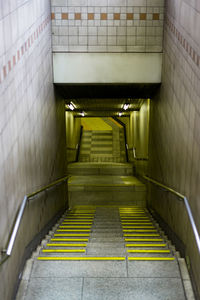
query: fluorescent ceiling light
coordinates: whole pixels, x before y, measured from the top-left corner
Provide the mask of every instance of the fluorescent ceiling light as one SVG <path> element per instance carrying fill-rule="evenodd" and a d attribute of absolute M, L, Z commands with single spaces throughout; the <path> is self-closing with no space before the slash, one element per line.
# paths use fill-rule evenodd
<path fill-rule="evenodd" d="M 68 106 L 70 110 L 74 110 L 75 107 L 73 103 L 71 101 L 69 105 L 68 103 Z"/>
<path fill-rule="evenodd" d="M 124 104 L 123 107 L 124 110 L 127 110 L 129 108 L 129 104 Z"/>

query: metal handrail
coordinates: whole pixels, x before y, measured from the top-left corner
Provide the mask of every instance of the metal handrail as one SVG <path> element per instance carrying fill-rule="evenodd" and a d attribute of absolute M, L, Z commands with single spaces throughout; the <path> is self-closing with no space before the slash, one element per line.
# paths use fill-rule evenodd
<path fill-rule="evenodd" d="M 189 204 L 188 200 L 186 196 L 163 184 L 147 176 L 143 176 L 145 175 L 141 176 L 146 180 L 164 189 L 165 190 L 170 192 L 178 197 L 183 200 L 186 207 L 186 210 L 190 221 L 195 238 L 197 246 L 200 255 L 200 236 L 198 232 L 197 226 L 196 226 L 194 218 Z"/>
<path fill-rule="evenodd" d="M 70 176 L 66 176 L 62 178 L 57 180 L 46 186 L 30 194 L 25 195 L 17 215 L 15 223 L 8 242 L 7 245 L 7 249 L 2 250 L 2 256 L 0 260 L 0 265 L 8 259 L 11 255 L 14 245 L 15 241 L 19 228 L 24 212 L 26 205 L 28 201 L 29 200 L 35 196 L 49 189 L 54 188 L 58 185 L 59 185 L 65 182 L 69 177 Z"/>
<path fill-rule="evenodd" d="M 126 161 L 129 162 L 128 151 L 127 135 L 126 134 L 126 124 L 120 120 L 115 116 L 111 117 L 123 127 L 124 135 L 125 149 Z"/>
<path fill-rule="evenodd" d="M 141 158 L 137 157 L 136 152 L 136 148 L 134 147 L 129 149 L 131 150 L 132 148 L 133 152 L 133 158 L 136 160 L 138 160 L 143 161 L 141 160 L 147 161 L 148 160 L 148 156 L 147 158 Z"/>

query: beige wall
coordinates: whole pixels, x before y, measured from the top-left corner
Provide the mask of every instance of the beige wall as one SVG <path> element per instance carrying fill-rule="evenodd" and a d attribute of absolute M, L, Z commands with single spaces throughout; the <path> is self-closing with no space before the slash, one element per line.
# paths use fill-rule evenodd
<path fill-rule="evenodd" d="M 81 118 L 75 118 L 73 112 L 67 111 L 65 113 L 66 132 L 66 137 L 67 155 L 67 162 L 74 162 L 76 159 L 77 149 L 77 145 L 79 142 L 80 134 Z"/>
<path fill-rule="evenodd" d="M 137 158 L 148 159 L 149 143 L 149 126 L 150 104 L 150 99 L 145 99 L 140 109 L 140 111 L 137 111 L 131 112 L 130 117 L 130 124 L 129 145 L 129 149 L 130 147 L 129 154 L 130 160 L 133 161 L 136 167 L 136 172 L 139 173 L 146 173 L 147 171 L 147 161 L 139 160 L 138 161 L 134 159 L 133 154 L 133 146 L 136 150 L 136 154 Z"/>
<path fill-rule="evenodd" d="M 41 1 L 37 0 L 17 1 L 0 1 L 0 132 L 0 250 L 5 248 L 16 214 L 25 194 L 30 193 L 49 183 L 65 174 L 65 144 L 64 101 L 55 98 L 52 80 L 51 26 L 50 15 L 50 4 L 48 0 Z M 63 189 L 58 189 L 56 193 L 50 191 L 37 199 L 30 202 L 27 207 L 12 255 L 0 268 L 0 298 L 6 300 L 10 299 L 16 282 L 20 263 L 26 246 L 51 218 L 65 206 L 64 200 Z"/>
<path fill-rule="evenodd" d="M 149 175 L 156 179 L 184 194 L 188 197 L 192 212 L 199 231 L 200 233 L 200 196 L 199 173 L 200 145 L 200 81 L 200 37 L 197 31 L 198 25 L 200 21 L 200 7 L 198 1 L 178 0 L 168 0 L 166 3 L 166 19 L 164 35 L 164 57 L 162 77 L 162 85 L 159 93 L 152 102 L 151 111 L 151 119 L 150 126 L 151 130 L 150 141 L 150 164 Z M 200 293 L 200 256 L 197 251 L 189 222 L 185 210 L 184 204 L 170 194 L 166 193 L 152 187 L 152 194 L 150 199 L 150 203 L 153 207 L 171 227 L 185 245 L 186 256 L 189 258 L 191 269 L 198 284 L 199 295 Z"/>

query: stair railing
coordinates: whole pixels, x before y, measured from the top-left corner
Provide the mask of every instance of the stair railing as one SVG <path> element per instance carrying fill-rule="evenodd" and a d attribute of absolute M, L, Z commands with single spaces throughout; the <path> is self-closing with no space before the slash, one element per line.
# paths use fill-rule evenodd
<path fill-rule="evenodd" d="M 80 132 L 79 141 L 76 147 L 77 150 L 76 155 L 76 161 L 77 163 L 79 158 L 80 152 L 81 142 L 83 131 L 83 127 L 81 124 L 80 128 Z"/>
<path fill-rule="evenodd" d="M 135 160 L 146 161 L 148 160 L 148 157 L 144 158 L 146 157 L 141 158 L 143 157 L 137 157 L 136 152 L 136 148 L 134 147 L 129 149 L 131 150 L 132 148 L 133 152 L 133 157 Z"/>
<path fill-rule="evenodd" d="M 142 176 L 144 179 L 157 186 L 158 186 L 163 189 L 169 192 L 170 192 L 179 198 L 184 201 L 184 202 L 189 219 L 191 224 L 194 235 L 196 242 L 199 253 L 200 255 L 200 236 L 198 232 L 197 226 L 196 226 L 194 218 L 189 204 L 188 200 L 186 196 L 163 184 L 147 176 Z"/>
<path fill-rule="evenodd" d="M 123 127 L 124 134 L 125 148 L 126 161 L 129 162 L 128 151 L 127 134 L 126 136 L 126 127 L 125 123 L 124 123 L 116 117 L 115 116 L 111 117 Z"/>
<path fill-rule="evenodd" d="M 53 188 L 53 189 L 67 181 L 70 176 L 66 176 L 62 178 L 57 180 L 42 188 L 30 194 L 25 195 L 23 200 L 21 204 L 18 212 L 16 218 L 16 222 L 15 220 L 14 226 L 10 235 L 9 234 L 10 237 L 7 244 L 7 248 L 2 250 L 1 253 L 2 253 L 0 261 L 0 265 L 2 264 L 11 256 L 15 241 L 19 228 L 25 209 L 28 201 L 32 198 L 43 192 Z"/>

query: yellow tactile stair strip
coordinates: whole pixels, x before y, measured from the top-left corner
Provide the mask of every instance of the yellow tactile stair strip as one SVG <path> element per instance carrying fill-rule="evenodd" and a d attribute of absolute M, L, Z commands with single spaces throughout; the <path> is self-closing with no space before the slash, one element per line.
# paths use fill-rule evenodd
<path fill-rule="evenodd" d="M 96 211 L 96 207 L 87 206 L 83 207 L 76 207 L 69 211 L 67 213 L 51 239 L 45 246 L 49 248 L 45 248 L 41 251 L 45 256 L 39 256 L 37 260 L 50 260 L 57 261 L 62 260 L 76 261 L 80 260 L 87 261 L 92 260 L 90 261 L 114 260 L 119 261 L 128 259 L 129 261 L 136 260 L 161 261 L 159 260 L 170 261 L 175 259 L 171 252 L 167 247 L 167 245 L 164 240 L 160 235 L 157 229 L 153 223 L 146 209 L 140 208 L 135 206 L 119 208 L 119 212 L 125 245 L 127 252 L 126 256 L 123 255 L 119 257 L 104 257 L 80 256 L 70 256 L 70 254 L 73 253 L 80 253 L 85 254 L 86 252 L 87 243 L 89 239 Z M 69 256 L 49 256 L 47 255 L 53 253 L 64 253 L 69 255 Z M 142 256 L 136 256 L 140 254 Z M 160 256 L 154 256 L 158 254 Z"/>
<path fill-rule="evenodd" d="M 43 249 L 41 253 L 86 253 L 85 249 L 80 249 L 80 247 L 86 248 L 88 242 L 95 213 L 95 209 L 87 208 L 81 209 L 76 208 L 68 212 L 62 222 L 57 229 L 56 232 L 60 233 L 54 233 L 54 235 L 46 245 L 48 247 L 52 247 L 54 248 Z M 37 260 L 80 260 L 80 257 L 64 257 L 62 256 L 58 257 L 40 256 Z M 65 249 L 69 247 L 76 248 L 74 249 Z M 87 258 L 85 257 L 81 257 L 82 260 Z M 59 249 L 55 249 L 54 247 L 58 247 Z M 62 243 L 64 242 L 71 242 L 69 243 Z M 61 250 L 60 247 L 65 248 Z"/>
<path fill-rule="evenodd" d="M 171 253 L 169 249 L 161 249 L 167 247 L 167 245 L 164 241 L 160 236 L 157 229 L 148 215 L 145 209 L 135 207 L 130 208 L 119 208 L 121 223 L 124 235 L 124 241 L 127 242 L 125 245 L 127 249 L 127 253 L 135 254 L 140 253 L 146 255 L 141 257 L 135 256 L 128 256 L 128 260 L 142 260 L 157 261 L 161 260 L 166 261 L 174 260 L 174 257 L 170 257 L 158 256 L 160 257 L 153 256 L 153 257 L 148 254 L 161 254 L 165 255 Z M 154 248 L 152 249 L 143 249 L 145 248 Z M 139 235 L 138 232 L 142 232 Z M 148 232 L 154 232 L 153 234 Z M 129 243 L 133 241 L 135 243 Z"/>

